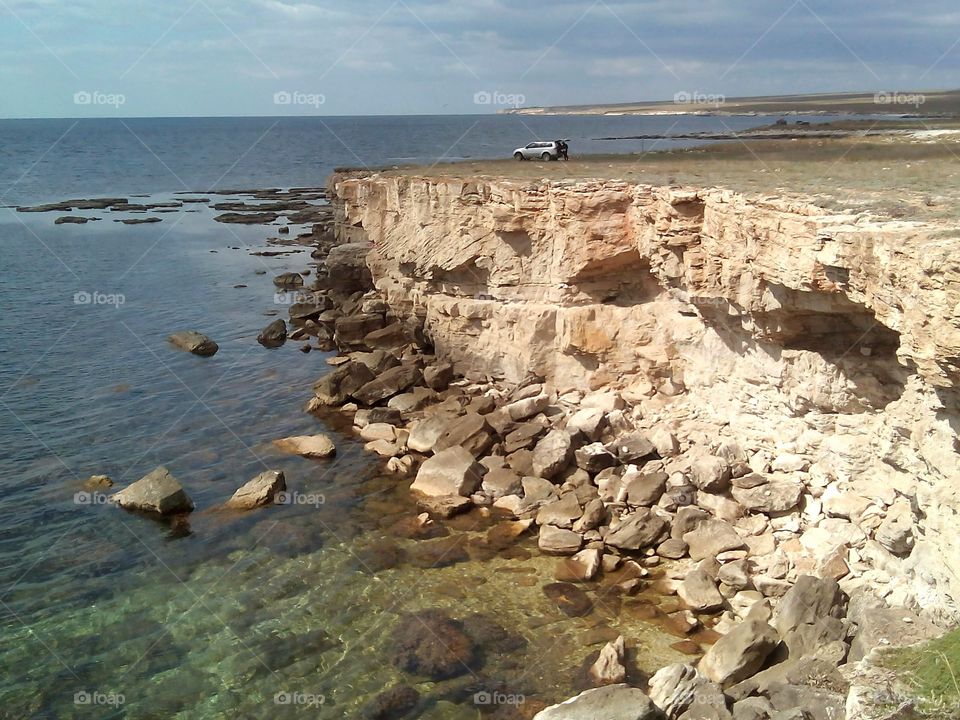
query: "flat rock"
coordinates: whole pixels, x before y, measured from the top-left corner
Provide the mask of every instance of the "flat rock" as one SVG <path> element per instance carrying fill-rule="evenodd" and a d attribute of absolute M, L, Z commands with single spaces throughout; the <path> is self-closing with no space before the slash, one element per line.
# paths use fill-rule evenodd
<path fill-rule="evenodd" d="M 424 453 L 432 452 L 438 440 L 446 431 L 454 420 L 448 414 L 438 413 L 417 422 L 411 426 L 407 446 L 414 451 Z"/>
<path fill-rule="evenodd" d="M 398 394 L 419 383 L 422 379 L 420 369 L 413 365 L 401 365 L 389 369 L 383 372 L 372 381 L 366 384 L 352 394 L 353 398 L 366 405 L 374 405 Z"/>
<path fill-rule="evenodd" d="M 703 569 L 698 567 L 688 573 L 678 588 L 678 595 L 690 608 L 699 612 L 710 612 L 723 606 L 724 600 L 717 588 L 715 580 Z"/>
<path fill-rule="evenodd" d="M 463 416 L 449 421 L 445 430 L 434 443 L 433 451 L 438 452 L 454 446 L 460 446 L 467 450 L 475 457 L 482 455 L 493 443 L 493 437 L 491 429 L 483 417 L 475 412 L 469 412 Z"/>
<path fill-rule="evenodd" d="M 688 544 L 690 557 L 695 560 L 700 560 L 708 558 L 715 558 L 719 553 L 730 550 L 737 550 L 745 547 L 745 543 L 733 526 L 723 520 L 715 519 L 708 519 L 699 523 L 694 530 L 684 534 L 682 539 Z"/>
<path fill-rule="evenodd" d="M 610 451 L 617 456 L 620 462 L 624 464 L 637 463 L 656 454 L 656 448 L 652 441 L 642 432 L 634 432 L 611 443 L 607 446 Z"/>
<path fill-rule="evenodd" d="M 563 528 L 569 528 L 582 516 L 583 512 L 575 492 L 568 492 L 559 499 L 543 505 L 539 510 L 536 517 L 537 524 L 542 526 L 551 525 Z"/>
<path fill-rule="evenodd" d="M 648 508 L 640 508 L 635 512 L 623 517 L 615 527 L 611 526 L 610 530 L 603 539 L 607 545 L 625 550 L 638 550 L 655 545 L 667 537 L 669 527 L 666 521 Z"/>
<path fill-rule="evenodd" d="M 317 459 L 330 457 L 335 454 L 336 448 L 333 442 L 327 435 L 319 434 L 310 436 L 296 436 L 275 440 L 274 445 L 282 451 L 304 457 Z"/>
<path fill-rule="evenodd" d="M 550 525 L 546 525 L 540 528 L 538 540 L 538 546 L 542 553 L 557 555 L 571 555 L 577 552 L 582 546 L 583 538 L 577 533 Z"/>
<path fill-rule="evenodd" d="M 264 471 L 238 489 L 225 505 L 229 509 L 248 510 L 268 505 L 273 503 L 277 493 L 286 490 L 285 477 L 283 471 Z"/>
<path fill-rule="evenodd" d="M 194 504 L 178 481 L 173 477 L 165 467 L 158 467 L 144 477 L 111 496 L 111 500 L 126 509 L 156 513 L 163 515 L 193 511 Z"/>
<path fill-rule="evenodd" d="M 757 512 L 770 513 L 784 512 L 797 507 L 803 492 L 803 486 L 799 483 L 788 481 L 772 481 L 749 488 L 742 488 L 734 487 L 731 493 L 736 501 L 746 509 Z"/>
<path fill-rule="evenodd" d="M 615 684 L 586 691 L 562 703 L 548 707 L 535 715 L 533 720 L 662 720 L 663 714 L 641 690 L 622 684 Z"/>
<path fill-rule="evenodd" d="M 180 349 L 196 355 L 206 357 L 214 355 L 219 349 L 217 343 L 201 333 L 194 331 L 182 331 L 170 335 L 168 339 L 171 344 Z"/>

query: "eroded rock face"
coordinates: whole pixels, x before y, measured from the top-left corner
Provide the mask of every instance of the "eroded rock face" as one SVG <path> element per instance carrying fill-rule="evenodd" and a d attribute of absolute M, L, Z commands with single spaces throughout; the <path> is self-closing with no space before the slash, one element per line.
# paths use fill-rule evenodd
<path fill-rule="evenodd" d="M 958 421 L 960 273 L 955 233 L 914 223 L 877 223 L 866 216 L 832 213 L 800 199 L 746 196 L 720 189 L 661 188 L 616 181 L 519 183 L 411 177 L 335 175 L 331 180 L 337 234 L 344 240 L 371 243 L 365 260 L 374 284 L 399 318 L 419 318 L 441 361 L 518 382 L 532 373 L 557 387 L 592 391 L 580 407 L 604 413 L 584 413 L 572 429 L 579 439 L 604 440 L 627 398 L 651 419 L 652 457 L 677 457 L 687 433 L 679 424 L 692 412 L 743 442 L 744 454 L 710 441 L 705 449 L 729 468 L 699 468 L 687 474 L 714 515 L 733 524 L 744 509 L 724 496 L 727 471 L 734 482 L 749 469 L 778 481 L 848 485 L 867 477 L 916 502 L 916 509 L 879 527 L 866 523 L 866 537 L 903 559 L 896 587 L 927 606 L 960 607 L 960 540 L 952 520 L 960 502 L 954 429 Z M 794 486 L 735 485 L 752 513 L 792 512 Z M 531 455 L 552 433 L 547 433 L 532 447 L 519 435 L 514 467 L 526 476 L 534 471 Z M 658 503 L 672 510 L 689 496 L 670 485 Z M 787 581 L 763 573 L 763 590 L 783 594 Z M 539 466 L 547 476 L 573 456 L 552 462 L 545 452 Z M 757 447 L 771 448 L 768 457 L 756 457 Z"/>

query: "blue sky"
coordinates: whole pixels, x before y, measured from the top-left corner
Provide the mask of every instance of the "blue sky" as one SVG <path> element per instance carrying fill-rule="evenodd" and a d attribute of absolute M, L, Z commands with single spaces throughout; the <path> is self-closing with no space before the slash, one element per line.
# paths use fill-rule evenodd
<path fill-rule="evenodd" d="M 954 0 L 907 2 L 887 0 L 596 0 L 472 0 L 461 2 L 426 0 L 121 0 L 0 0 L 0 117 L 187 116 L 321 114 L 326 115 L 490 112 L 505 104 L 545 105 L 669 99 L 679 92 L 733 96 L 780 93 L 951 88 L 960 86 L 960 5 Z"/>

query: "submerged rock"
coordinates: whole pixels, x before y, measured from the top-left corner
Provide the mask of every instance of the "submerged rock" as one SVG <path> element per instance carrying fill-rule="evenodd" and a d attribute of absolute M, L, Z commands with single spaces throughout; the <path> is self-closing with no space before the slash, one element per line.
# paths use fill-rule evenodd
<path fill-rule="evenodd" d="M 464 630 L 462 624 L 454 620 L 440 610 L 427 610 L 403 615 L 393 634 L 393 649 L 391 653 L 391 664 L 406 672 L 436 680 L 444 680 L 471 672 L 475 653 L 474 643 Z"/>
<path fill-rule="evenodd" d="M 217 343 L 201 333 L 194 331 L 184 331 L 171 334 L 167 340 L 178 348 L 196 355 L 205 357 L 214 355 L 219 349 Z"/>
<path fill-rule="evenodd" d="M 267 505 L 273 503 L 276 495 L 286 489 L 285 478 L 283 471 L 264 471 L 238 489 L 225 505 L 229 509 L 248 510 Z"/>
<path fill-rule="evenodd" d="M 589 614 L 593 608 L 593 604 L 588 595 L 575 585 L 565 582 L 557 582 L 544 585 L 543 591 L 547 597 L 553 601 L 564 614 L 571 617 L 579 617 Z"/>
<path fill-rule="evenodd" d="M 421 696 L 417 690 L 408 685 L 398 684 L 382 692 L 364 705 L 360 712 L 360 716 L 365 720 L 400 720 L 408 716 L 416 707 Z"/>
<path fill-rule="evenodd" d="M 165 467 L 159 467 L 147 475 L 111 496 L 112 500 L 125 509 L 156 513 L 164 515 L 182 512 L 191 512 L 194 508 L 194 504 L 180 484 Z"/>

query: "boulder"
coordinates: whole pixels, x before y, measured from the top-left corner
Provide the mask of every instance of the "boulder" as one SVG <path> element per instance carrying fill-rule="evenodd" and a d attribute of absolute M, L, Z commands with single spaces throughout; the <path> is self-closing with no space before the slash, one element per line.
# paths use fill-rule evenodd
<path fill-rule="evenodd" d="M 546 427 L 540 423 L 533 421 L 522 424 L 508 433 L 504 439 L 503 445 L 503 449 L 505 453 L 509 454 L 521 449 L 529 448 L 533 446 L 538 438 L 546 431 Z"/>
<path fill-rule="evenodd" d="M 355 392 L 368 383 L 374 380 L 375 376 L 368 366 L 361 362 L 351 361 L 340 366 L 326 375 L 314 384 L 314 392 L 317 399 L 322 405 L 337 406 L 344 404 L 351 396 Z"/>
<path fill-rule="evenodd" d="M 385 371 L 373 380 L 351 394 L 353 398 L 366 405 L 374 405 L 398 394 L 419 383 L 423 379 L 420 370 L 414 365 L 399 365 Z"/>
<path fill-rule="evenodd" d="M 728 488 L 731 474 L 729 464 L 721 458 L 709 455 L 700 455 L 693 460 L 690 467 L 690 473 L 693 483 L 701 490 L 712 493 L 724 492 Z"/>
<path fill-rule="evenodd" d="M 617 464 L 617 457 L 608 451 L 601 442 L 595 442 L 577 449 L 574 454 L 577 466 L 593 474 Z"/>
<path fill-rule="evenodd" d="M 563 528 L 569 528 L 582 516 L 583 511 L 576 494 L 572 492 L 568 492 L 557 500 L 547 503 L 540 507 L 536 517 L 537 524 L 542 526 L 551 525 Z"/>
<path fill-rule="evenodd" d="M 494 441 L 492 431 L 483 417 L 476 413 L 470 412 L 465 415 L 448 422 L 446 429 L 437 439 L 433 446 L 433 451 L 438 452 L 454 446 L 462 447 L 478 457 L 491 447 Z"/>
<path fill-rule="evenodd" d="M 699 612 L 709 612 L 720 608 L 724 605 L 724 600 L 717 588 L 715 580 L 703 569 L 698 567 L 688 573 L 678 588 L 678 594 L 688 607 Z"/>
<path fill-rule="evenodd" d="M 431 365 L 424 369 L 423 374 L 425 384 L 431 389 L 438 392 L 445 391 L 454 378 L 454 369 L 452 364 L 446 363 Z"/>
<path fill-rule="evenodd" d="M 589 441 L 595 441 L 599 439 L 606 424 L 606 416 L 603 410 L 598 408 L 585 408 L 576 412 L 568 419 L 566 427 L 567 432 L 571 434 L 582 433 Z"/>
<path fill-rule="evenodd" d="M 656 448 L 650 439 L 644 434 L 640 432 L 634 432 L 611 443 L 606 447 L 624 464 L 637 463 L 656 454 Z"/>
<path fill-rule="evenodd" d="M 327 254 L 326 261 L 330 286 L 347 293 L 366 290 L 373 287 L 371 275 L 365 259 L 372 249 L 372 243 L 345 243 L 332 247 Z"/>
<path fill-rule="evenodd" d="M 395 720 L 409 716 L 419 703 L 420 695 L 418 691 L 409 685 L 398 684 L 378 694 L 361 708 L 360 713 L 361 720 Z"/>
<path fill-rule="evenodd" d="M 616 526 L 612 526 L 604 538 L 605 544 L 624 550 L 638 550 L 655 545 L 667 537 L 669 527 L 666 521 L 648 508 L 640 508 L 635 512 L 623 517 Z"/>
<path fill-rule="evenodd" d="M 283 452 L 299 455 L 303 457 L 316 459 L 329 457 L 335 454 L 336 450 L 334 443 L 324 433 L 311 436 L 296 436 L 275 440 L 274 445 Z"/>
<path fill-rule="evenodd" d="M 763 665 L 767 658 L 780 642 L 780 637 L 775 629 L 766 623 L 759 620 L 748 620 L 737 625 L 711 647 L 700 661 L 698 668 L 708 679 L 723 687 L 728 687 L 741 681 L 756 673 Z"/>
<path fill-rule="evenodd" d="M 304 282 L 302 277 L 299 273 L 291 272 L 287 272 L 274 277 L 273 279 L 273 283 L 277 288 L 286 289 L 294 289 L 303 287 Z"/>
<path fill-rule="evenodd" d="M 829 578 L 823 579 L 808 575 L 799 577 L 795 583 L 782 598 L 772 621 L 773 626 L 784 636 L 802 624 L 811 624 L 824 617 L 842 617 L 844 613 L 845 599 L 836 581 Z"/>
<path fill-rule="evenodd" d="M 573 582 L 586 582 L 592 580 L 600 570 L 602 554 L 600 550 L 588 548 L 580 551 L 570 557 L 558 561 L 555 576 L 558 581 Z"/>
<path fill-rule="evenodd" d="M 538 540 L 538 547 L 543 553 L 555 555 L 572 555 L 581 549 L 583 538 L 577 533 L 550 525 L 546 525 L 540 528 Z"/>
<path fill-rule="evenodd" d="M 518 495 L 522 493 L 523 488 L 520 476 L 513 471 L 507 468 L 495 468 L 487 472 L 483 479 L 482 485 L 482 489 L 485 494 L 494 501 L 508 495 Z"/>
<path fill-rule="evenodd" d="M 476 653 L 473 642 L 464 630 L 463 625 L 438 610 L 428 610 L 403 616 L 393 634 L 393 647 L 391 653 L 391 664 L 405 672 L 435 680 L 442 680 L 469 673 Z"/>
<path fill-rule="evenodd" d="M 726 708 L 723 694 L 719 687 L 702 674 L 693 666 L 681 663 L 676 663 L 660 669 L 649 679 L 649 692 L 651 700 L 670 718 L 680 717 L 692 704 L 703 704 Z"/>
<path fill-rule="evenodd" d="M 521 399 L 504 406 L 504 410 L 513 422 L 518 422 L 525 420 L 543 412 L 549 404 L 550 400 L 549 394 L 542 393 L 535 396 Z"/>
<path fill-rule="evenodd" d="M 286 342 L 287 336 L 287 329 L 286 324 L 283 319 L 278 318 L 265 327 L 257 337 L 257 342 L 265 347 L 270 348 L 280 347 Z"/>
<path fill-rule="evenodd" d="M 158 467 L 144 477 L 111 496 L 111 500 L 126 509 L 156 513 L 163 515 L 188 512 L 194 510 L 194 504 L 178 481 L 173 477 L 165 467 Z"/>
<path fill-rule="evenodd" d="M 443 413 L 438 413 L 417 422 L 410 427 L 410 435 L 407 442 L 408 448 L 414 451 L 424 453 L 432 452 L 438 439 L 447 431 L 454 419 L 450 415 Z"/>
<path fill-rule="evenodd" d="M 592 498 L 584 507 L 582 516 L 574 523 L 573 528 L 574 532 L 583 533 L 598 528 L 606 522 L 607 516 L 606 506 L 600 498 Z"/>
<path fill-rule="evenodd" d="M 803 492 L 803 486 L 796 482 L 778 480 L 764 483 L 750 488 L 742 488 L 734 487 L 731 493 L 736 501 L 746 509 L 754 512 L 773 513 L 784 512 L 797 507 Z"/>
<path fill-rule="evenodd" d="M 382 314 L 359 314 L 357 315 L 348 315 L 337 318 L 334 324 L 334 338 L 340 347 L 361 347 L 366 336 L 373 331 L 381 329 L 386 325 Z"/>
<path fill-rule="evenodd" d="M 468 497 L 481 485 L 486 468 L 477 463 L 472 453 L 461 447 L 455 446 L 442 451 L 425 461 L 419 470 L 410 490 L 429 496 L 444 496 L 457 495 Z"/>
<path fill-rule="evenodd" d="M 723 520 L 711 519 L 702 522 L 693 530 L 684 534 L 682 539 L 688 544 L 690 557 L 696 560 L 714 558 L 720 553 L 730 550 L 737 550 L 745 547 L 745 543 L 733 526 Z"/>
<path fill-rule="evenodd" d="M 552 430 L 538 442 L 533 451 L 532 458 L 532 467 L 534 475 L 548 480 L 554 477 L 568 466 L 572 455 L 572 445 L 570 437 L 566 432 L 559 430 Z"/>
<path fill-rule="evenodd" d="M 535 715 L 533 720 L 663 720 L 663 714 L 641 690 L 622 684 L 615 684 L 585 691 L 578 695 L 559 704 L 548 707 Z"/>
<path fill-rule="evenodd" d="M 886 517 L 875 532 L 875 538 L 882 546 L 895 555 L 906 555 L 910 553 L 914 544 L 913 529 L 914 523 L 909 501 L 905 500 L 899 500 L 891 506 Z"/>
<path fill-rule="evenodd" d="M 452 495 L 434 496 L 422 495 L 417 498 L 418 506 L 435 516 L 445 519 L 467 512 L 473 507 L 473 503 L 470 498 L 459 495 Z"/>
<path fill-rule="evenodd" d="M 225 505 L 229 509 L 248 510 L 264 506 L 273 503 L 277 493 L 286 490 L 285 477 L 283 471 L 264 471 L 238 489 Z"/>
<path fill-rule="evenodd" d="M 651 506 L 656 505 L 665 491 L 668 478 L 666 472 L 643 472 L 634 470 L 626 472 L 621 479 L 621 486 L 625 494 L 625 499 L 628 505 L 635 506 Z"/>
<path fill-rule="evenodd" d="M 219 349 L 217 343 L 201 333 L 194 331 L 185 331 L 175 333 L 169 336 L 168 340 L 176 347 L 180 349 L 196 355 L 205 357 L 214 355 Z"/>
<path fill-rule="evenodd" d="M 609 642 L 601 649 L 599 657 L 589 669 L 588 673 L 594 685 L 601 686 L 622 683 L 626 680 L 626 669 L 623 664 L 625 652 L 625 643 L 622 634 L 616 640 Z"/>

